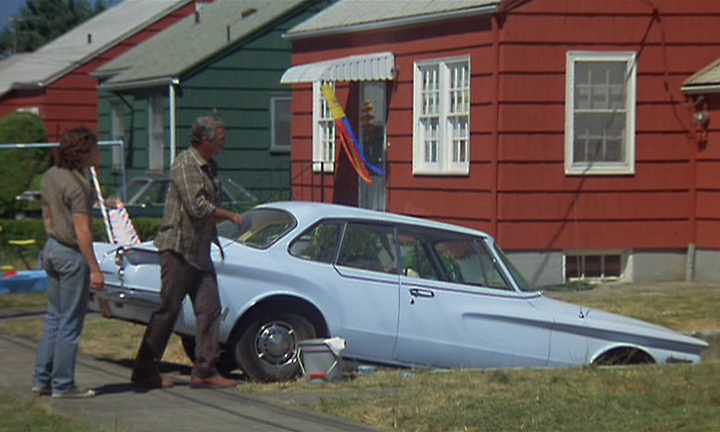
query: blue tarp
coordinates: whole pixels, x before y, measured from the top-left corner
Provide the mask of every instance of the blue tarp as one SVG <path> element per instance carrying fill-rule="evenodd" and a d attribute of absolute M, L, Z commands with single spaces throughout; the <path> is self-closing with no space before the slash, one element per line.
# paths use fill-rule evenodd
<path fill-rule="evenodd" d="M 0 294 L 31 293 L 42 293 L 47 291 L 47 273 L 43 270 L 37 271 L 21 271 L 13 275 L 7 275 L 0 277 Z"/>

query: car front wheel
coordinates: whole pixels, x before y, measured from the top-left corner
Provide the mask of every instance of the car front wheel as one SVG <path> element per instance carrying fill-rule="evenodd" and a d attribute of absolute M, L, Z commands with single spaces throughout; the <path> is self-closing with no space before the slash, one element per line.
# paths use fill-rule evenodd
<path fill-rule="evenodd" d="M 259 314 L 245 329 L 241 329 L 240 336 L 234 340 L 232 347 L 235 359 L 240 366 L 251 379 L 259 381 L 286 381 L 295 377 L 300 371 L 297 356 L 298 342 L 302 340 L 316 338 L 316 329 L 309 320 L 300 315 L 282 312 L 269 314 L 265 316 Z"/>

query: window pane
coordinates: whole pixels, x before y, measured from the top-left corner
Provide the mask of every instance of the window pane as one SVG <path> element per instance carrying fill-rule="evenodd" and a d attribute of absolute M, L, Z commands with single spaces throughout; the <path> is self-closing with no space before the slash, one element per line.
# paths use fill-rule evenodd
<path fill-rule="evenodd" d="M 338 261 L 338 265 L 386 273 L 397 274 L 397 269 L 395 255 L 395 242 L 392 228 L 384 226 L 365 224 L 352 223 L 347 226 Z"/>
<path fill-rule="evenodd" d="M 274 112 L 273 117 L 274 122 L 273 126 L 274 130 L 274 141 L 273 145 L 277 147 L 290 147 L 291 141 L 291 99 L 275 99 L 273 105 Z"/>
<path fill-rule="evenodd" d="M 341 224 L 337 222 L 329 222 L 317 225 L 304 233 L 294 241 L 290 248 L 290 254 L 297 257 L 309 260 L 327 263 L 332 263 L 334 260 L 339 240 L 339 236 L 341 231 Z"/>
<path fill-rule="evenodd" d="M 600 61 L 577 61 L 575 65 L 575 109 L 625 109 L 625 98 L 627 63 L 623 61 L 604 62 Z"/>
<path fill-rule="evenodd" d="M 506 283 L 491 257 L 483 247 L 470 237 L 459 238 L 443 240 L 436 242 L 434 248 L 447 275 L 449 281 L 462 284 L 495 288 L 509 289 Z"/>
<path fill-rule="evenodd" d="M 430 245 L 430 241 L 421 235 L 408 232 L 401 230 L 399 234 L 401 273 L 408 277 L 414 277 L 433 280 L 439 280 L 436 270 L 428 254 Z"/>
<path fill-rule="evenodd" d="M 426 163 L 436 163 L 438 160 L 438 143 L 439 123 L 438 118 L 427 118 L 421 120 L 420 124 L 421 130 L 421 134 L 423 145 L 423 151 L 424 153 L 423 158 Z"/>
<path fill-rule="evenodd" d="M 567 279 L 576 278 L 580 278 L 582 274 L 581 271 L 581 256 L 573 255 L 567 255 L 565 262 L 565 278 Z"/>
<path fill-rule="evenodd" d="M 621 259 L 620 255 L 609 255 L 604 257 L 604 277 L 621 277 Z"/>
<path fill-rule="evenodd" d="M 574 162 L 621 162 L 625 160 L 625 123 L 626 113 L 576 113 L 574 128 Z"/>
<path fill-rule="evenodd" d="M 589 255 L 584 257 L 584 276 L 587 278 L 600 278 L 602 275 L 602 256 L 598 255 Z"/>

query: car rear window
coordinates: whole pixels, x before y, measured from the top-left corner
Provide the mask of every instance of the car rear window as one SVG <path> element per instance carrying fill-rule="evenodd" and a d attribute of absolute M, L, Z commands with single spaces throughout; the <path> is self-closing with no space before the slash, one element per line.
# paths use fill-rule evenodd
<path fill-rule="evenodd" d="M 290 213 L 283 210 L 275 209 L 263 208 L 261 209 L 253 209 L 242 214 L 243 223 L 239 225 L 226 221 L 218 225 L 218 235 L 230 239 L 247 246 L 260 249 L 264 249 L 269 247 L 284 236 L 296 226 L 296 220 Z"/>

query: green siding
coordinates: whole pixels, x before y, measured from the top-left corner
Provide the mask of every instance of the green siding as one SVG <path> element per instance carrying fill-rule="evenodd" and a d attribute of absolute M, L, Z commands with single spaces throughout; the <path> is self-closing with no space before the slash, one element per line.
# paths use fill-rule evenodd
<path fill-rule="evenodd" d="M 210 62 L 194 70 L 189 75 L 180 77 L 180 86 L 176 93 L 176 140 L 178 153 L 189 146 L 191 127 L 196 118 L 216 112 L 226 125 L 226 151 L 218 157 L 221 176 L 228 177 L 241 184 L 264 201 L 290 199 L 290 182 L 291 162 L 289 153 L 271 153 L 271 124 L 270 101 L 272 97 L 291 96 L 290 88 L 280 84 L 280 79 L 285 70 L 291 66 L 291 43 L 281 36 L 285 31 L 319 11 L 325 6 L 325 2 L 318 2 L 298 13 L 280 20 L 264 32 L 249 39 Z M 148 164 L 147 107 L 148 91 L 125 94 L 133 106 L 133 113 L 128 114 L 128 121 L 133 120 L 131 155 L 131 164 L 128 168 L 129 178 L 145 174 Z M 101 129 L 109 135 L 110 127 L 110 100 L 116 96 L 105 94 L 101 96 L 100 119 Z M 167 97 L 165 101 L 165 126 L 169 123 Z M 169 163 L 169 149 L 166 145 L 165 164 Z M 167 88 L 159 89 L 167 96 Z M 170 135 L 166 132 L 166 143 Z"/>

